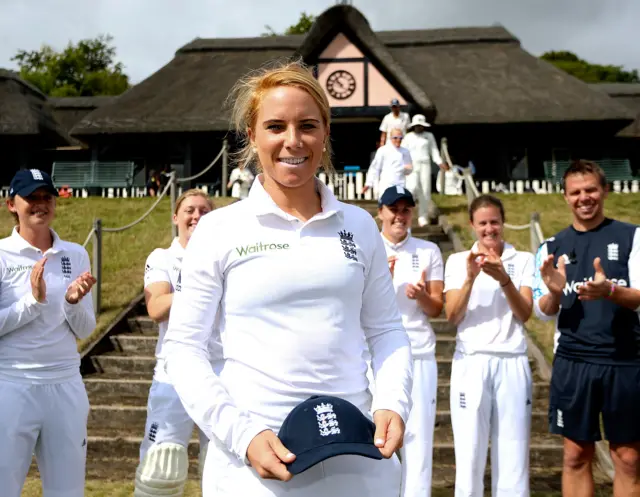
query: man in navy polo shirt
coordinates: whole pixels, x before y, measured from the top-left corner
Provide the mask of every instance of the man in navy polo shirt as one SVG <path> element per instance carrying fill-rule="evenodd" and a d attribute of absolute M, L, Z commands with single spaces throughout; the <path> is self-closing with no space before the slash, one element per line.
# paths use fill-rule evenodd
<path fill-rule="evenodd" d="M 601 440 L 600 419 L 601 414 L 605 437 L 610 443 L 611 456 L 615 467 L 614 492 L 615 497 L 640 496 L 640 321 L 640 227 L 604 217 L 604 202 L 607 195 L 607 183 L 602 169 L 595 163 L 582 160 L 572 163 L 563 176 L 564 196 L 573 213 L 573 224 L 543 243 L 537 253 L 534 304 L 537 315 L 544 319 L 557 318 L 556 349 L 550 393 L 550 432 L 564 436 L 563 497 L 588 497 L 594 495 L 592 464 L 596 441 Z"/>

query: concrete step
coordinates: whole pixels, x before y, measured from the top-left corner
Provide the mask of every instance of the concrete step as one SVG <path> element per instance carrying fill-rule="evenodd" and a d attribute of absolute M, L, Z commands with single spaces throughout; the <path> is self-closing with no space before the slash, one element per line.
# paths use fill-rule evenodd
<path fill-rule="evenodd" d="M 535 492 L 540 492 L 557 491 L 561 489 L 561 481 L 562 469 L 559 467 L 533 467 L 530 471 L 530 480 L 531 490 Z M 453 494 L 453 490 L 455 483 L 456 470 L 455 465 L 444 465 L 438 464 L 434 466 L 432 474 L 432 488 L 437 489 L 451 489 Z M 491 470 L 489 466 L 485 470 L 484 484 L 485 490 L 491 490 Z"/>
<path fill-rule="evenodd" d="M 151 335 L 158 335 L 158 324 L 153 321 L 150 317 L 145 315 L 140 315 L 142 316 L 132 317 L 127 319 L 127 323 L 131 331 L 138 334 Z"/>
<path fill-rule="evenodd" d="M 114 346 L 115 350 L 142 356 L 154 356 L 158 338 L 158 336 L 147 334 L 133 333 L 131 334 L 121 334 L 110 337 L 110 340 Z"/>
<path fill-rule="evenodd" d="M 143 379 L 152 377 L 156 362 L 156 358 L 152 356 L 127 355 L 121 352 L 117 353 L 109 353 L 91 357 L 93 364 L 97 371 L 110 374 L 120 374 L 132 379 Z"/>
<path fill-rule="evenodd" d="M 142 437 L 99 437 L 89 436 L 87 446 L 87 459 L 122 458 L 134 459 L 138 457 Z M 541 436 L 533 433 L 530 454 L 530 467 L 561 467 L 562 461 L 562 445 L 559 440 L 551 440 L 549 436 Z M 453 443 L 435 443 L 433 451 L 433 459 L 437 465 L 455 465 L 455 459 Z M 192 439 L 189 445 L 189 452 L 190 458 L 197 458 L 199 447 L 198 439 Z"/>
<path fill-rule="evenodd" d="M 94 376 L 84 378 L 85 386 L 89 399 L 91 405 L 121 405 L 146 406 L 148 396 L 151 385 L 151 376 L 143 379 L 137 379 L 123 378 L 118 375 L 92 375 Z"/>

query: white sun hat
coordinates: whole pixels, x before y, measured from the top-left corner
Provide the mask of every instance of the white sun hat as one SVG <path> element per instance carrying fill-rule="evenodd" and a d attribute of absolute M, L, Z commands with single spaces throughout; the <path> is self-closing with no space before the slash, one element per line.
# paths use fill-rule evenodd
<path fill-rule="evenodd" d="M 425 116 L 421 114 L 418 114 L 414 115 L 411 122 L 410 127 L 411 128 L 418 125 L 425 127 L 429 127 L 431 126 L 426 120 Z"/>

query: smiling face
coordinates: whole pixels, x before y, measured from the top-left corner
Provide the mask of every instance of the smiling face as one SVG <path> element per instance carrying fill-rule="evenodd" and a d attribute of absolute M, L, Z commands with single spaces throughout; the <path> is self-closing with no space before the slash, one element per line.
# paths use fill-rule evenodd
<path fill-rule="evenodd" d="M 481 250 L 486 251 L 493 249 L 500 254 L 503 243 L 503 219 L 501 214 L 499 208 L 493 205 L 486 205 L 478 208 L 473 212 L 472 220 L 471 224 L 472 228 L 475 232 Z"/>
<path fill-rule="evenodd" d="M 181 240 L 188 241 L 192 234 L 201 217 L 211 211 L 211 205 L 208 199 L 201 195 L 194 195 L 184 198 L 173 217 L 174 224 L 178 226 L 178 235 Z"/>
<path fill-rule="evenodd" d="M 291 86 L 280 86 L 267 91 L 260 102 L 255 124 L 248 132 L 251 143 L 257 150 L 258 160 L 265 178 L 265 187 L 267 182 L 274 182 L 285 188 L 297 188 L 305 185 L 312 181 L 322 161 L 323 149 L 328 138 L 329 128 L 324 124 L 320 109 L 311 95 L 304 90 Z"/>
<path fill-rule="evenodd" d="M 601 223 L 604 219 L 604 201 L 607 195 L 607 191 L 602 185 L 597 175 L 590 173 L 583 174 L 571 174 L 566 177 L 565 182 L 565 190 L 564 197 L 571 209 L 574 217 L 574 224 L 579 229 L 590 229 Z"/>
<path fill-rule="evenodd" d="M 399 200 L 390 206 L 383 205 L 378 212 L 379 219 L 382 221 L 382 231 L 385 237 L 394 243 L 398 243 L 406 238 L 410 227 L 413 213 L 413 207 L 405 200 Z"/>
<path fill-rule="evenodd" d="M 7 199 L 7 206 L 10 211 L 18 216 L 19 225 L 35 229 L 39 227 L 44 227 L 48 228 L 55 216 L 55 210 L 56 204 L 54 195 L 44 188 L 39 188 L 29 195 L 25 197 L 16 195 L 12 198 Z"/>

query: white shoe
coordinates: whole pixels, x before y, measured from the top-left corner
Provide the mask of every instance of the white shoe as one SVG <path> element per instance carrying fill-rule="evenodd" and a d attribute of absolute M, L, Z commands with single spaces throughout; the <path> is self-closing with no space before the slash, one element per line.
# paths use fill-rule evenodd
<path fill-rule="evenodd" d="M 423 216 L 420 216 L 418 219 L 418 223 L 420 227 L 423 227 L 427 225 L 428 223 L 427 219 Z"/>

